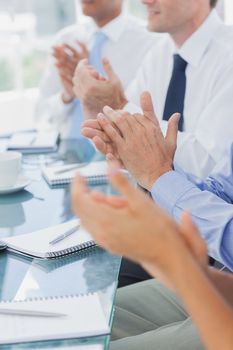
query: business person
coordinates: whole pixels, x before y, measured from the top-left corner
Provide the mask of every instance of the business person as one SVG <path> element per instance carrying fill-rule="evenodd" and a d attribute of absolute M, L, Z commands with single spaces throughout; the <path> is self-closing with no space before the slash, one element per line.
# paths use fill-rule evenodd
<path fill-rule="evenodd" d="M 79 216 L 84 227 L 89 230 L 98 244 L 115 254 L 122 255 L 142 265 L 151 274 L 172 290 L 168 289 L 155 280 L 144 282 L 120 289 L 117 292 L 115 317 L 110 350 L 167 349 L 185 350 L 189 349 L 230 350 L 233 346 L 233 276 L 217 271 L 207 266 L 207 248 L 199 235 L 189 216 L 185 213 L 178 225 L 157 206 L 143 193 L 134 188 L 122 174 L 114 166 L 109 173 L 110 180 L 123 197 L 112 197 L 89 191 L 83 180 L 80 176 L 74 182 L 72 191 L 74 212 Z M 230 249 L 229 261 L 233 269 L 233 244 Z M 227 212 L 228 204 L 224 203 Z M 179 295 L 180 300 L 173 291 Z"/>
<path fill-rule="evenodd" d="M 104 63 L 109 77 L 106 82 L 98 80 L 92 77 L 87 63 L 83 61 L 79 64 L 74 81 L 75 91 L 82 101 L 87 117 L 95 117 L 106 104 L 115 109 L 123 108 L 132 113 L 139 110 L 140 94 L 146 90 L 151 93 L 154 106 L 163 131 L 166 130 L 167 120 L 172 113 L 179 112 L 181 116 L 179 127 L 178 146 L 176 157 L 176 161 L 184 170 L 202 178 L 207 176 L 221 157 L 224 148 L 231 143 L 233 136 L 232 114 L 233 64 L 232 28 L 225 26 L 218 16 L 214 7 L 217 1 L 205 0 L 181 0 L 177 1 L 169 0 L 142 0 L 148 10 L 148 26 L 151 31 L 169 33 L 149 53 L 143 62 L 140 70 L 125 94 L 120 85 L 116 75 L 108 63 Z M 96 122 L 90 121 L 85 124 L 82 134 L 91 138 L 95 133 Z"/>
<path fill-rule="evenodd" d="M 233 191 L 233 146 L 225 150 L 225 155 L 207 179 L 203 181 L 189 174 L 185 173 L 173 163 L 177 145 L 177 137 L 179 118 L 179 114 L 175 114 L 169 119 L 166 137 L 163 136 L 153 108 L 151 97 L 148 92 L 144 92 L 141 97 L 141 107 L 144 113 L 132 115 L 123 111 L 115 111 L 108 107 L 104 108 L 104 113 L 98 115 L 98 121 L 111 143 L 105 143 L 105 152 L 109 160 L 118 160 L 132 175 L 141 186 L 149 191 L 155 202 L 178 221 L 183 210 L 187 210 L 193 213 L 193 219 L 199 228 L 208 245 L 210 255 L 227 266 L 227 250 L 231 249 L 228 243 L 224 244 L 225 254 L 221 249 L 223 229 L 229 231 L 230 238 L 231 226 L 228 221 L 232 215 Z M 142 146 L 135 149 L 138 142 L 142 142 Z"/>
<path fill-rule="evenodd" d="M 133 79 L 145 55 L 154 44 L 158 40 L 156 36 L 149 33 L 141 22 L 134 17 L 125 14 L 122 9 L 123 5 L 123 0 L 96 0 L 90 1 L 80 0 L 83 13 L 89 19 L 85 22 L 77 24 L 64 29 L 57 35 L 47 69 L 42 79 L 40 90 L 40 96 L 36 116 L 38 123 L 43 126 L 49 125 L 61 132 L 62 138 L 72 137 L 76 137 L 80 136 L 80 126 L 83 121 L 83 115 L 79 101 L 74 97 L 72 78 L 77 64 L 83 58 L 87 58 L 99 73 L 104 74 L 101 62 L 102 57 L 107 57 L 117 73 L 125 89 Z"/>

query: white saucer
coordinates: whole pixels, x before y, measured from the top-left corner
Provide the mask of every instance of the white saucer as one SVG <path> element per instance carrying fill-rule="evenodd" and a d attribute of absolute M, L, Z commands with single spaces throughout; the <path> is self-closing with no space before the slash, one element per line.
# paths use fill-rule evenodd
<path fill-rule="evenodd" d="M 15 185 L 11 187 L 3 188 L 0 187 L 0 195 L 10 194 L 11 193 L 17 192 L 24 189 L 24 188 L 30 184 L 30 179 L 25 176 L 21 175 L 20 174 L 18 181 Z"/>

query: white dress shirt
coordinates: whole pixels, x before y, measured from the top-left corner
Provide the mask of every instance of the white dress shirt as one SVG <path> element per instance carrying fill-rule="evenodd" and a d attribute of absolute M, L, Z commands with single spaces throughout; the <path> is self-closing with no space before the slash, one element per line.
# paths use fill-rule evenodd
<path fill-rule="evenodd" d="M 146 90 L 151 92 L 154 106 L 158 119 L 162 119 L 166 96 L 173 68 L 173 54 L 177 53 L 188 63 L 186 71 L 186 92 L 184 104 L 184 132 L 179 132 L 177 149 L 175 161 L 184 170 L 202 178 L 206 177 L 221 157 L 224 149 L 232 143 L 233 139 L 233 28 L 225 26 L 218 16 L 214 9 L 201 26 L 183 45 L 178 51 L 169 35 L 166 35 L 147 56 L 137 76 L 127 91 L 127 97 L 130 102 L 125 109 L 132 112 L 138 110 L 140 93 Z M 167 127 L 167 122 L 161 121 L 163 132 Z"/>
<path fill-rule="evenodd" d="M 125 89 L 134 78 L 145 56 L 158 40 L 158 35 L 148 32 L 142 22 L 135 18 L 122 13 L 121 15 L 110 22 L 105 26 L 101 30 L 108 38 L 103 47 L 102 56 L 109 59 L 116 73 L 119 77 Z M 74 130 L 72 118 L 75 118 L 75 113 L 74 102 L 66 105 L 62 102 L 61 96 L 62 92 L 62 88 L 56 68 L 54 59 L 50 58 L 49 64 L 41 83 L 40 90 L 40 97 L 36 114 L 39 121 L 42 125 L 47 122 L 54 127 L 55 125 L 61 133 L 63 138 L 74 136 L 74 131 L 77 136 L 78 130 Z M 82 41 L 90 51 L 93 44 L 95 34 L 99 29 L 92 20 L 88 20 L 81 24 L 69 27 L 59 33 L 55 41 L 55 45 L 67 43 L 75 47 L 76 40 Z"/>

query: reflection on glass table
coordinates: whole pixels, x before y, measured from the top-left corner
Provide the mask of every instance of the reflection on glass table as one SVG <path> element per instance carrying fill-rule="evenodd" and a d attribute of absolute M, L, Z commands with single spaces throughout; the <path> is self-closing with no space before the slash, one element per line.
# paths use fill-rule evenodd
<path fill-rule="evenodd" d="M 95 248 L 80 254 L 77 253 L 58 260 L 46 261 L 28 259 L 6 252 L 0 252 L 0 300 L 24 299 L 31 297 L 61 296 L 72 294 L 82 294 L 98 292 L 102 306 L 108 322 L 110 326 L 112 322 L 115 295 L 117 284 L 120 259 L 111 255 L 99 248 Z M 30 164 L 30 156 L 26 161 L 24 156 L 23 171 L 32 181 L 25 191 L 3 197 L 0 196 L 0 237 L 23 234 L 52 226 L 64 222 L 73 218 L 71 207 L 69 187 L 51 189 L 41 175 L 41 157 L 38 163 Z M 107 349 L 109 337 L 100 337 L 77 340 L 53 341 L 1 346 L 1 350 L 24 349 L 34 349 L 93 350 Z M 45 155 L 57 163 L 71 164 L 77 162 L 88 162 L 92 160 L 101 160 L 102 158 L 88 141 L 84 139 L 78 140 L 68 140 L 61 143 L 57 154 Z M 96 190 L 108 193 L 113 192 L 109 184 L 102 186 L 96 186 Z"/>
<path fill-rule="evenodd" d="M 31 193 L 27 191 L 23 191 L 21 195 L 20 196 L 16 195 L 13 201 L 11 196 L 3 195 L 5 196 L 0 196 L 0 227 L 10 231 L 8 235 L 11 235 L 11 231 L 14 227 L 22 225 L 25 221 L 25 215 L 23 207 L 23 203 L 30 201 L 33 197 Z M 4 231 L 4 236 L 5 238 L 6 234 Z"/>
<path fill-rule="evenodd" d="M 97 159 L 103 157 L 96 152 L 90 141 L 85 138 L 80 138 L 76 139 L 69 139 L 60 141 L 58 152 L 51 153 L 47 154 L 29 154 L 24 156 L 23 161 L 23 165 L 31 168 L 35 168 L 41 165 L 51 165 L 69 164 L 87 162 L 97 158 Z"/>

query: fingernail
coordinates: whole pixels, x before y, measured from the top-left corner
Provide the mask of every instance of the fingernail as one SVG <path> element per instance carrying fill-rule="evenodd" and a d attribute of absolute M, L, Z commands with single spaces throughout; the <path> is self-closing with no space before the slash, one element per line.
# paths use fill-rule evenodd
<path fill-rule="evenodd" d="M 108 112 L 109 111 L 110 112 L 114 110 L 110 107 L 108 106 L 107 106 L 105 106 L 103 110 Z"/>
<path fill-rule="evenodd" d="M 105 121 L 106 120 L 106 116 L 105 118 L 104 114 L 99 113 L 97 116 L 97 119 L 100 120 Z"/>

